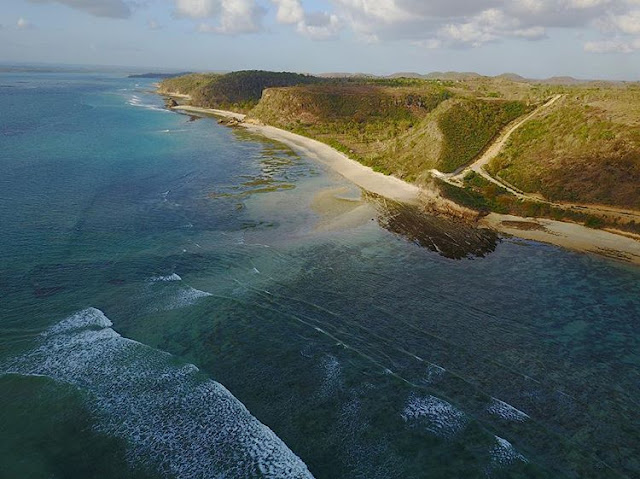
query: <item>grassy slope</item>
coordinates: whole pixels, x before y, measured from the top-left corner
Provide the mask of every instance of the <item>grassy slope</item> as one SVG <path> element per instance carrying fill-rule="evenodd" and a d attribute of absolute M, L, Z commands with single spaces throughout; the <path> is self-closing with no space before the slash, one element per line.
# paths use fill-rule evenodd
<path fill-rule="evenodd" d="M 220 75 L 216 74 L 203 74 L 195 73 L 182 76 L 161 80 L 160 85 L 159 92 L 164 93 L 176 93 L 188 95 L 192 95 L 198 90 L 215 82 Z"/>
<path fill-rule="evenodd" d="M 222 75 L 216 74 L 193 74 L 165 80 L 161 83 L 160 92 L 174 92 L 191 95 L 193 105 L 209 108 L 226 109 L 247 113 L 258 103 L 265 89 L 271 87 L 291 86 L 305 84 L 316 83 L 324 81 L 313 76 L 283 72 L 248 71 L 240 71 Z"/>
<path fill-rule="evenodd" d="M 506 190 L 489 181 L 471 171 L 465 178 L 463 188 L 459 188 L 439 180 L 438 185 L 443 196 L 459 204 L 484 213 L 495 212 L 503 214 L 511 214 L 526 217 L 541 217 L 564 221 L 569 221 L 583 224 L 588 227 L 595 228 L 609 227 L 628 231 L 634 233 L 640 234 L 640 225 L 633 221 L 629 222 L 620 222 L 614 218 L 597 216 L 579 211 L 554 207 L 548 204 L 534 201 L 523 201 L 518 199 Z"/>
<path fill-rule="evenodd" d="M 602 89 L 573 89 L 546 114 L 527 123 L 513 135 L 504 151 L 489 166 L 489 171 L 527 192 L 537 192 L 549 199 L 588 203 L 598 203 L 640 209 L 640 118 L 637 113 L 640 109 L 640 89 L 635 88 Z"/>
<path fill-rule="evenodd" d="M 523 102 L 502 100 L 492 101 L 477 99 L 466 99 L 458 102 L 439 117 L 438 123 L 443 135 L 443 145 L 438 164 L 440 170 L 444 172 L 454 172 L 459 168 L 472 162 L 499 133 L 507 124 L 531 110 Z"/>
<path fill-rule="evenodd" d="M 524 102 L 460 96 L 438 82 L 413 80 L 340 84 L 333 83 L 320 85 L 266 90 L 262 99 L 250 116 L 269 124 L 321 140 L 352 156 L 375 170 L 394 175 L 409 181 L 426 180 L 429 169 L 436 168 L 451 171 L 472 161 L 508 123 L 528 110 Z"/>
<path fill-rule="evenodd" d="M 432 166 L 429 161 L 428 148 L 421 144 L 424 154 L 401 147 L 406 141 L 417 143 L 415 129 L 421 130 L 430 113 L 452 95 L 442 87 L 422 83 L 419 87 L 389 86 L 374 84 L 334 84 L 290 88 L 270 89 L 265 92 L 260 103 L 249 115 L 266 123 L 318 139 L 331 145 L 379 171 L 412 180 L 424 170 Z"/>

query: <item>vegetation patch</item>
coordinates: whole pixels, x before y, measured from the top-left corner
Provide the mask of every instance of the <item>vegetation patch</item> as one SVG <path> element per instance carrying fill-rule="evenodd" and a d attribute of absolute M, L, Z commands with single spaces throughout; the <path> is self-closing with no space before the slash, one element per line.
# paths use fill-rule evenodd
<path fill-rule="evenodd" d="M 464 187 L 458 187 L 437 179 L 436 183 L 443 197 L 484 214 L 492 212 L 527 217 L 547 218 L 559 221 L 568 221 L 578 223 L 590 228 L 598 229 L 605 228 L 613 228 L 634 233 L 640 233 L 640 224 L 633 222 L 621 222 L 614 219 L 606 218 L 578 211 L 555 207 L 547 203 L 519 199 L 504 189 L 490 182 L 474 172 L 470 172 L 464 179 Z"/>
<path fill-rule="evenodd" d="M 496 101 L 476 99 L 470 99 L 458 102 L 440 116 L 438 123 L 444 137 L 442 150 L 438 164 L 441 171 L 452 172 L 470 163 L 498 136 L 500 132 L 507 124 L 526 113 L 530 108 L 520 101 Z"/>
<path fill-rule="evenodd" d="M 267 123 L 326 143 L 378 172 L 395 175 L 411 181 L 428 169 L 420 162 L 413 163 L 415 155 L 408 155 L 404 144 L 409 136 L 423 124 L 437 107 L 452 96 L 448 90 L 432 82 L 422 82 L 421 88 L 407 87 L 402 81 L 392 87 L 371 82 L 359 83 L 349 82 L 266 89 L 258 105 L 251 111 L 250 116 Z M 423 156 L 435 145 L 427 143 L 428 137 L 413 139 L 413 145 L 406 145 L 422 152 Z"/>
<path fill-rule="evenodd" d="M 161 84 L 161 91 L 171 91 L 190 95 L 194 105 L 206 108 L 227 109 L 246 113 L 257 104 L 266 88 L 318 83 L 325 80 L 313 76 L 294 73 L 282 72 L 252 71 L 239 71 L 226 74 L 195 74 L 164 80 Z"/>
<path fill-rule="evenodd" d="M 539 193 L 549 200 L 591 204 L 603 204 L 640 210 L 640 127 L 637 116 L 632 116 L 628 109 L 630 104 L 640 108 L 640 94 L 631 90 L 603 91 L 597 90 L 583 93 L 584 97 L 576 95 L 566 97 L 546 115 L 528 122 L 513 134 L 502 153 L 488 165 L 488 171 L 526 192 Z"/>

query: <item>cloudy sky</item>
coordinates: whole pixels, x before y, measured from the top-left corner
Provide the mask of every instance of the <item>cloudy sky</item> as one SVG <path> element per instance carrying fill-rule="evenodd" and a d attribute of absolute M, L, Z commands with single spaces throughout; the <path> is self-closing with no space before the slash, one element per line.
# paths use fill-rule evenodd
<path fill-rule="evenodd" d="M 640 0 L 166 0 L 0 0 L 0 62 L 34 62 L 136 66 L 154 68 L 205 70 L 263 69 L 314 72 L 346 71 L 382 74 L 404 71 L 428 72 L 437 70 L 477 71 L 484 74 L 511 72 L 538 78 L 556 75 L 571 75 L 584 78 L 640 79 Z"/>

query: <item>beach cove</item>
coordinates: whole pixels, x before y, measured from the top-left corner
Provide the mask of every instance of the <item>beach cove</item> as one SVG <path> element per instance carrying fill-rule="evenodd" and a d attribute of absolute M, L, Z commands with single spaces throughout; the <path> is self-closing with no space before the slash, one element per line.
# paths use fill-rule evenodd
<path fill-rule="evenodd" d="M 604 256 L 614 260 L 640 265 L 640 236 L 631 233 L 596 230 L 579 224 L 542 218 L 521 217 L 491 213 L 485 217 L 480 217 L 474 212 L 442 197 L 435 188 L 419 187 L 392 176 L 376 172 L 326 144 L 304 136 L 261 123 L 252 119 L 247 120 L 243 114 L 219 109 L 211 109 L 187 105 L 178 105 L 170 108 L 181 112 L 209 115 L 232 120 L 234 126 L 241 126 L 250 131 L 285 144 L 300 154 L 305 155 L 326 165 L 362 189 L 399 202 L 422 206 L 435 213 L 440 213 L 477 222 L 478 226 L 492 229 L 502 233 L 530 240 L 543 242 L 577 251 Z M 188 101 L 191 97 L 164 91 L 162 95 Z"/>

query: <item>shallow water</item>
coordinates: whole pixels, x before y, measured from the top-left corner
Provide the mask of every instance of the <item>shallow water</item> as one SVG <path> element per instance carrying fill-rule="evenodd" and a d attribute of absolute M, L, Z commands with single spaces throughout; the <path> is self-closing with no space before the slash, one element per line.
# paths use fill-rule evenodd
<path fill-rule="evenodd" d="M 401 208 L 380 213 L 379 204 L 319 165 L 278 144 L 201 119 L 164 111 L 149 82 L 102 74 L 1 74 L 0 87 L 0 222 L 0 477 L 315 477 L 319 478 L 584 477 L 640 477 L 639 365 L 640 269 L 532 242 L 496 238 L 485 232 L 469 232 L 435 218 L 417 218 Z"/>

